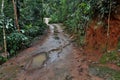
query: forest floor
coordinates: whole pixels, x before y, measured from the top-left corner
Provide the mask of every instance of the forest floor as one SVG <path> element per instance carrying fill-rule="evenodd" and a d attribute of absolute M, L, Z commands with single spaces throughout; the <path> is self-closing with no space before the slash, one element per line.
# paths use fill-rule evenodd
<path fill-rule="evenodd" d="M 67 35 L 61 27 L 61 24 L 48 24 L 49 28 L 47 35 L 45 35 L 39 40 L 34 42 L 31 47 L 24 50 L 20 52 L 17 56 L 12 58 L 2 65 L 0 67 L 0 80 L 113 80 L 111 79 L 107 79 L 109 75 L 103 76 L 106 74 L 102 73 L 99 74 L 102 74 L 98 77 L 100 70 L 98 73 L 98 67 L 93 65 L 98 63 L 96 63 L 92 62 L 87 59 L 86 60 L 86 55 L 84 55 L 84 51 L 82 48 L 78 48 L 75 44 L 71 39 L 69 35 Z M 89 66 L 92 64 L 92 67 Z"/>

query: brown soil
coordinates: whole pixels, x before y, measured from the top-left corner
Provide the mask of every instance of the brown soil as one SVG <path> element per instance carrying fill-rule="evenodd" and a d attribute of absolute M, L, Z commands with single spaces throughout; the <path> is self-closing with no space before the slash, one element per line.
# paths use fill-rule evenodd
<path fill-rule="evenodd" d="M 104 53 L 105 53 L 106 50 L 110 51 L 115 50 L 117 49 L 119 38 L 120 40 L 120 21 L 118 16 L 116 20 L 116 16 L 114 19 L 113 17 L 110 21 L 110 24 L 109 37 L 107 37 L 107 21 L 106 19 L 104 23 L 103 21 L 100 25 L 98 22 L 100 21 L 96 20 L 92 21 L 88 29 L 87 28 L 86 41 L 86 47 L 85 45 L 84 50 L 86 52 L 84 52 L 86 56 L 89 61 L 93 61 L 97 63 L 99 63 L 99 61 Z M 116 70 L 120 70 L 120 66 L 119 68 L 116 64 L 110 63 L 108 63 L 105 65 L 104 66 L 107 66 L 111 68 Z M 103 66 L 102 64 L 98 64 L 101 65 Z M 107 45 L 109 46 L 106 46 Z"/>
<path fill-rule="evenodd" d="M 94 51 L 98 51 L 99 54 L 101 50 L 102 51 L 101 54 L 104 50 L 105 51 L 106 48 L 108 48 L 108 50 L 113 50 L 117 48 L 119 39 L 120 37 L 120 21 L 118 20 L 114 20 L 116 19 L 112 20 L 111 18 L 110 24 L 109 37 L 107 37 L 107 31 L 108 29 L 106 23 L 107 23 L 107 19 L 106 22 L 102 22 L 99 26 L 98 23 L 98 21 L 97 20 L 93 21 L 92 21 L 90 26 L 87 30 L 86 39 L 86 45 L 87 45 L 86 49 L 91 49 L 87 51 L 89 52 L 87 53 L 89 53 L 90 50 L 92 50 L 94 54 Z M 109 46 L 106 46 L 107 45 Z"/>
<path fill-rule="evenodd" d="M 84 52 L 82 48 L 78 49 L 78 46 L 75 46 L 75 44 L 71 43 L 71 41 L 68 36 L 68 35 L 64 33 L 59 24 L 51 24 L 50 27 L 50 32 L 47 37 L 44 37 L 44 39 L 38 41 L 37 44 L 35 44 L 29 48 L 22 51 L 15 57 L 11 59 L 1 66 L 0 71 L 0 80 L 104 80 L 100 78 L 92 75 L 91 73 L 90 75 L 88 68 L 90 63 L 87 58 L 85 54 L 84 56 Z M 49 59 L 45 60 L 47 57 L 44 56 L 48 56 L 48 58 Z M 43 54 L 48 54 L 46 55 L 41 55 Z M 53 30 L 57 29 L 56 30 L 56 31 Z"/>
<path fill-rule="evenodd" d="M 109 39 L 107 36 L 107 27 L 104 25 L 105 26 L 97 25 L 97 22 L 95 21 L 92 22 L 90 26 L 87 30 L 86 41 L 87 47 L 95 50 L 100 50 L 100 51 L 106 48 L 106 44 L 108 43 L 108 49 L 111 50 L 115 49 L 116 48 L 118 43 L 118 39 L 120 38 L 120 21 L 116 20 L 112 20 L 111 19 L 110 24 Z"/>
<path fill-rule="evenodd" d="M 45 35 L 39 40 L 34 42 L 32 46 L 31 47 L 20 52 L 16 57 L 12 58 L 6 62 L 6 63 L 1 66 L 0 67 L 0 80 L 105 80 L 89 73 L 89 65 L 92 64 L 96 64 L 102 66 L 108 66 L 111 68 L 118 70 L 120 70 L 120 68 L 117 66 L 113 64 L 111 64 L 103 65 L 99 64 L 99 59 L 101 58 L 102 54 L 101 49 L 103 49 L 105 48 L 106 40 L 106 30 L 104 30 L 104 27 L 100 26 L 96 28 L 94 28 L 95 24 L 95 22 L 94 20 L 91 24 L 91 26 L 87 31 L 86 39 L 87 47 L 83 48 L 79 48 L 75 43 L 71 43 L 73 42 L 70 37 L 66 34 L 65 34 L 60 25 L 61 24 L 48 24 L 50 28 L 50 29 L 47 35 Z M 113 37 L 120 37 L 117 34 L 120 34 L 118 27 L 114 27 L 118 24 L 120 24 L 116 21 L 111 21 L 110 24 L 111 24 L 110 31 L 110 39 L 113 38 L 113 40 L 110 40 L 108 41 L 110 42 L 109 47 L 112 43 L 113 45 L 113 46 L 108 48 L 112 49 L 116 47 L 118 40 L 115 38 Z M 115 40 L 115 43 L 112 41 Z M 115 33 L 114 34 L 114 35 L 111 34 Z"/>

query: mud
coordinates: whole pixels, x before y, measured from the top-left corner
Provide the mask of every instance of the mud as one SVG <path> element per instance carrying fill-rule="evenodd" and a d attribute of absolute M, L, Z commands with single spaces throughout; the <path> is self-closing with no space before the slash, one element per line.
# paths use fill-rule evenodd
<path fill-rule="evenodd" d="M 34 57 L 33 56 L 32 60 L 31 60 L 27 63 L 25 64 L 29 64 L 29 65 L 26 70 L 28 71 L 22 72 L 19 74 L 18 75 L 22 78 L 18 79 L 17 77 L 18 80 L 22 79 L 31 80 L 66 80 L 70 78 L 71 78 L 70 75 L 69 66 L 67 66 L 71 64 L 67 61 L 67 56 L 69 56 L 72 52 L 72 46 L 69 42 L 69 41 L 68 37 L 64 36 L 64 32 L 63 34 L 62 30 L 59 25 L 55 24 L 51 24 L 51 25 L 49 24 L 50 29 L 50 33 L 48 37 L 44 43 L 43 42 L 42 46 L 39 46 L 38 49 L 32 52 L 32 55 L 38 55 Z M 58 36 L 59 38 L 60 39 L 56 39 L 55 36 Z M 33 75 L 35 77 L 32 77 Z M 42 53 L 43 52 L 45 53 Z M 32 73 L 32 76 L 31 75 Z"/>
<path fill-rule="evenodd" d="M 86 57 L 83 53 L 83 51 L 82 49 L 78 49 L 71 41 L 68 35 L 64 33 L 63 28 L 62 30 L 61 24 L 48 24 L 50 31 L 49 29 L 48 36 L 44 39 L 40 40 L 35 46 L 35 44 L 29 48 L 22 51 L 15 57 L 11 59 L 1 66 L 0 71 L 0 73 L 2 73 L 6 75 L 2 76 L 0 75 L 0 80 L 103 80 L 103 79 L 93 75 L 89 73 L 89 63 L 86 59 Z M 11 67 L 11 71 L 7 70 Z M 11 73 L 14 72 L 14 74 Z M 57 39 L 56 37 L 57 35 Z M 18 68 L 15 68 L 16 67 Z"/>

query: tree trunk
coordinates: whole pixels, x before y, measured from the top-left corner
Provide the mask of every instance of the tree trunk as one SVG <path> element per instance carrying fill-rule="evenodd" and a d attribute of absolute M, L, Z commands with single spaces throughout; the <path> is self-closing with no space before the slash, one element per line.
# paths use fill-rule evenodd
<path fill-rule="evenodd" d="M 107 49 L 106 47 L 108 53 L 109 51 L 109 44 L 110 32 L 110 24 L 111 12 L 111 6 L 112 8 L 111 0 L 110 0 L 109 9 L 108 19 L 108 23 L 107 36 L 107 41 L 106 45 Z"/>
<path fill-rule="evenodd" d="M 20 28 L 18 22 L 17 9 L 15 0 L 12 0 L 14 9 L 14 14 L 15 24 L 16 28 L 17 26 L 18 32 L 20 32 Z"/>
<path fill-rule="evenodd" d="M 4 52 L 3 57 L 7 57 L 8 56 L 7 51 L 7 46 L 6 37 L 5 28 L 5 24 L 3 20 L 3 33 L 4 45 Z M 4 11 L 3 13 L 4 5 L 4 0 L 2 0 L 1 13 L 1 14 L 4 21 Z"/>
<path fill-rule="evenodd" d="M 20 4 L 18 0 L 16 0 L 16 5 L 17 13 L 18 21 L 20 18 L 20 7 L 19 9 Z"/>

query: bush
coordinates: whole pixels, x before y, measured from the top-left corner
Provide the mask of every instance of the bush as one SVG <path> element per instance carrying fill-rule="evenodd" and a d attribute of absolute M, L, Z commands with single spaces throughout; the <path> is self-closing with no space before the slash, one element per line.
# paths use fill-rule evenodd
<path fill-rule="evenodd" d="M 118 57 L 120 57 L 117 52 L 116 50 L 112 51 L 111 51 L 103 54 L 102 58 L 100 60 L 101 64 L 102 62 L 103 64 L 109 62 L 107 63 L 111 63 L 111 62 L 116 64 L 119 65 L 120 65 L 120 58 Z"/>
<path fill-rule="evenodd" d="M 7 61 L 7 58 L 0 56 L 0 65 Z"/>
<path fill-rule="evenodd" d="M 17 50 L 19 50 L 25 46 L 28 46 L 29 44 L 29 40 L 26 36 L 21 33 L 12 33 L 8 36 L 7 37 L 7 49 L 10 54 L 10 56 L 16 55 Z"/>
<path fill-rule="evenodd" d="M 40 26 L 35 26 L 29 25 L 25 26 L 25 34 L 26 36 L 35 37 L 39 35 L 42 35 L 43 34 L 45 29 L 46 29 L 47 26 L 44 24 Z"/>
<path fill-rule="evenodd" d="M 59 22 L 58 16 L 56 15 L 51 15 L 51 18 L 50 23 L 55 23 Z"/>

